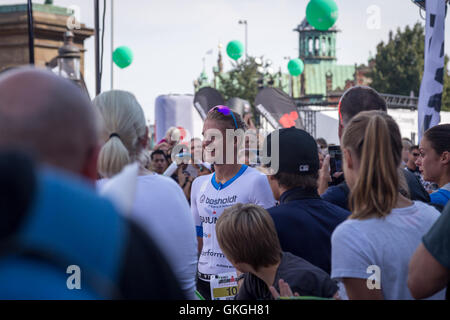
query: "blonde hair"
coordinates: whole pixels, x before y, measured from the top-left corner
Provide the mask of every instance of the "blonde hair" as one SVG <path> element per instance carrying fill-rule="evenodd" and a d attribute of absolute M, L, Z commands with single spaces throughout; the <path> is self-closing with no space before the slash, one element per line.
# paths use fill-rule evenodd
<path fill-rule="evenodd" d="M 224 129 L 241 129 L 246 130 L 247 126 L 240 115 L 230 109 L 230 114 L 226 115 L 221 112 L 217 109 L 211 109 L 208 113 L 206 118 L 205 121 L 208 120 L 212 120 L 220 122 L 224 125 Z M 234 121 L 235 118 L 236 122 L 236 124 Z M 234 115 L 234 119 L 233 118 Z"/>
<path fill-rule="evenodd" d="M 216 233 L 218 242 L 222 250 L 226 257 L 236 263 L 246 263 L 252 266 L 257 272 L 260 267 L 267 267 L 273 265 L 279 262 L 281 258 L 281 248 L 274 223 L 268 212 L 263 208 L 253 204 L 243 204 L 239 203 L 229 208 L 225 209 L 216 224 Z"/>
<path fill-rule="evenodd" d="M 378 217 L 384 217 L 388 215 L 396 205 L 400 187 L 405 186 L 404 177 L 399 169 L 401 163 L 402 141 L 399 129 L 396 123 L 387 113 L 380 111 L 369 111 L 360 113 L 352 119 L 345 129 L 342 138 L 342 146 L 351 150 L 361 162 L 358 178 L 354 187 L 352 188 L 350 196 L 350 208 L 352 212 L 351 219 L 365 219 L 373 216 Z"/>
<path fill-rule="evenodd" d="M 98 170 L 102 177 L 110 177 L 120 172 L 124 166 L 134 161 L 138 161 L 143 147 L 139 142 L 145 138 L 147 130 L 145 118 L 142 108 L 133 94 L 125 91 L 113 90 L 101 94 L 95 98 L 93 102 L 95 106 L 99 111 L 103 120 L 103 131 L 101 137 L 104 144 L 100 151 L 98 161 Z"/>

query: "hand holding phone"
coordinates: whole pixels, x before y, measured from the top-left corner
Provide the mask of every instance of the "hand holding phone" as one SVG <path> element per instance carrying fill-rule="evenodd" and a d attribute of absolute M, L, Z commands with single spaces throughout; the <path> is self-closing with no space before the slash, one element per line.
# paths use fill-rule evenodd
<path fill-rule="evenodd" d="M 328 149 L 329 154 L 330 158 L 330 174 L 332 178 L 332 180 L 331 185 L 335 185 L 341 182 L 342 178 L 341 180 L 343 170 L 342 153 L 340 146 L 329 146 Z"/>

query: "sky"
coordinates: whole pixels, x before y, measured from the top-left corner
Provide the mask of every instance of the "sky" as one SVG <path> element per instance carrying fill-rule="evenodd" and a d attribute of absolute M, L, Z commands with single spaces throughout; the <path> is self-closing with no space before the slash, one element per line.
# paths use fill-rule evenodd
<path fill-rule="evenodd" d="M 114 88 L 133 92 L 143 107 L 149 122 L 153 124 L 154 114 L 154 101 L 160 95 L 172 93 L 183 94 L 194 94 L 193 82 L 201 73 L 203 64 L 202 59 L 206 58 L 206 71 L 211 79 L 213 65 L 216 65 L 219 43 L 223 44 L 225 71 L 231 68 L 230 60 L 225 53 L 226 44 L 232 40 L 245 41 L 245 28 L 237 22 L 242 19 L 248 20 L 248 51 L 250 56 L 262 56 L 273 61 L 273 66 L 276 71 L 280 69 L 287 74 L 287 56 L 293 58 L 298 56 L 298 33 L 292 30 L 304 19 L 308 0 L 114 0 L 114 47 L 126 45 L 134 52 L 133 64 L 124 70 L 114 66 Z M 419 13 L 419 8 L 409 0 L 336 0 L 339 10 L 339 15 L 336 25 L 341 32 L 337 34 L 337 64 L 367 63 L 369 57 L 375 55 L 377 43 L 388 40 L 389 31 L 419 22 L 425 24 Z M 107 0 L 104 51 L 104 70 L 101 91 L 110 90 L 111 45 L 110 40 L 111 21 L 110 10 L 111 0 Z M 81 22 L 92 28 L 94 27 L 93 0 L 54 0 L 54 5 L 79 8 Z M 95 95 L 95 64 L 94 37 L 85 42 L 86 51 L 85 77 L 91 97 Z M 447 26 L 445 52 L 450 56 L 450 17 L 446 17 Z M 0 0 L 0 4 L 10 4 L 27 3 L 22 0 Z M 205 54 L 213 48 L 213 55 Z M 36 0 L 35 3 L 43 3 L 45 0 Z"/>

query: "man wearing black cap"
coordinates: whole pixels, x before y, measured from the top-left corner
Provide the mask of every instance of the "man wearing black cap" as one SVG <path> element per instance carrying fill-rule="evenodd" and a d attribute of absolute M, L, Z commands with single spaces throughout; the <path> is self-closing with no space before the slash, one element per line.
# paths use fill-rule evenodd
<path fill-rule="evenodd" d="M 317 185 L 319 166 L 319 161 L 317 145 L 313 137 L 303 130 L 292 127 L 279 130 L 279 142 L 275 143 L 273 152 L 279 152 L 279 168 L 277 172 L 268 172 L 268 179 L 275 199 L 279 200 L 280 204 L 268 210 L 274 221 L 283 252 L 289 252 L 306 260 L 330 274 L 331 266 L 331 235 L 334 229 L 349 216 L 350 212 L 320 198 L 317 189 Z M 272 156 L 272 133 L 267 138 L 267 156 Z"/>

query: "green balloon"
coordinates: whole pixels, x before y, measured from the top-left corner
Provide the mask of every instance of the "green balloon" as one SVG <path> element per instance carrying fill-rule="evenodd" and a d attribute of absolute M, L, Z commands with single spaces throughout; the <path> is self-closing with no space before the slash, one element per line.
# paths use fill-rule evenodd
<path fill-rule="evenodd" d="M 234 60 L 238 60 L 241 56 L 242 57 L 244 51 L 244 47 L 242 43 L 240 41 L 234 40 L 228 43 L 226 50 L 229 57 Z"/>
<path fill-rule="evenodd" d="M 288 66 L 289 73 L 293 76 L 298 76 L 303 73 L 304 68 L 304 64 L 302 60 L 298 58 L 297 58 L 289 61 Z"/>
<path fill-rule="evenodd" d="M 121 46 L 116 49 L 113 54 L 113 60 L 116 65 L 122 69 L 127 67 L 132 64 L 133 58 L 133 53 L 129 47 L 125 46 Z"/>
<path fill-rule="evenodd" d="M 316 29 L 321 31 L 325 31 L 332 27 L 335 23 L 338 17 L 338 8 L 334 0 L 311 0 L 308 4 L 306 10 L 306 16 L 308 23 Z"/>

